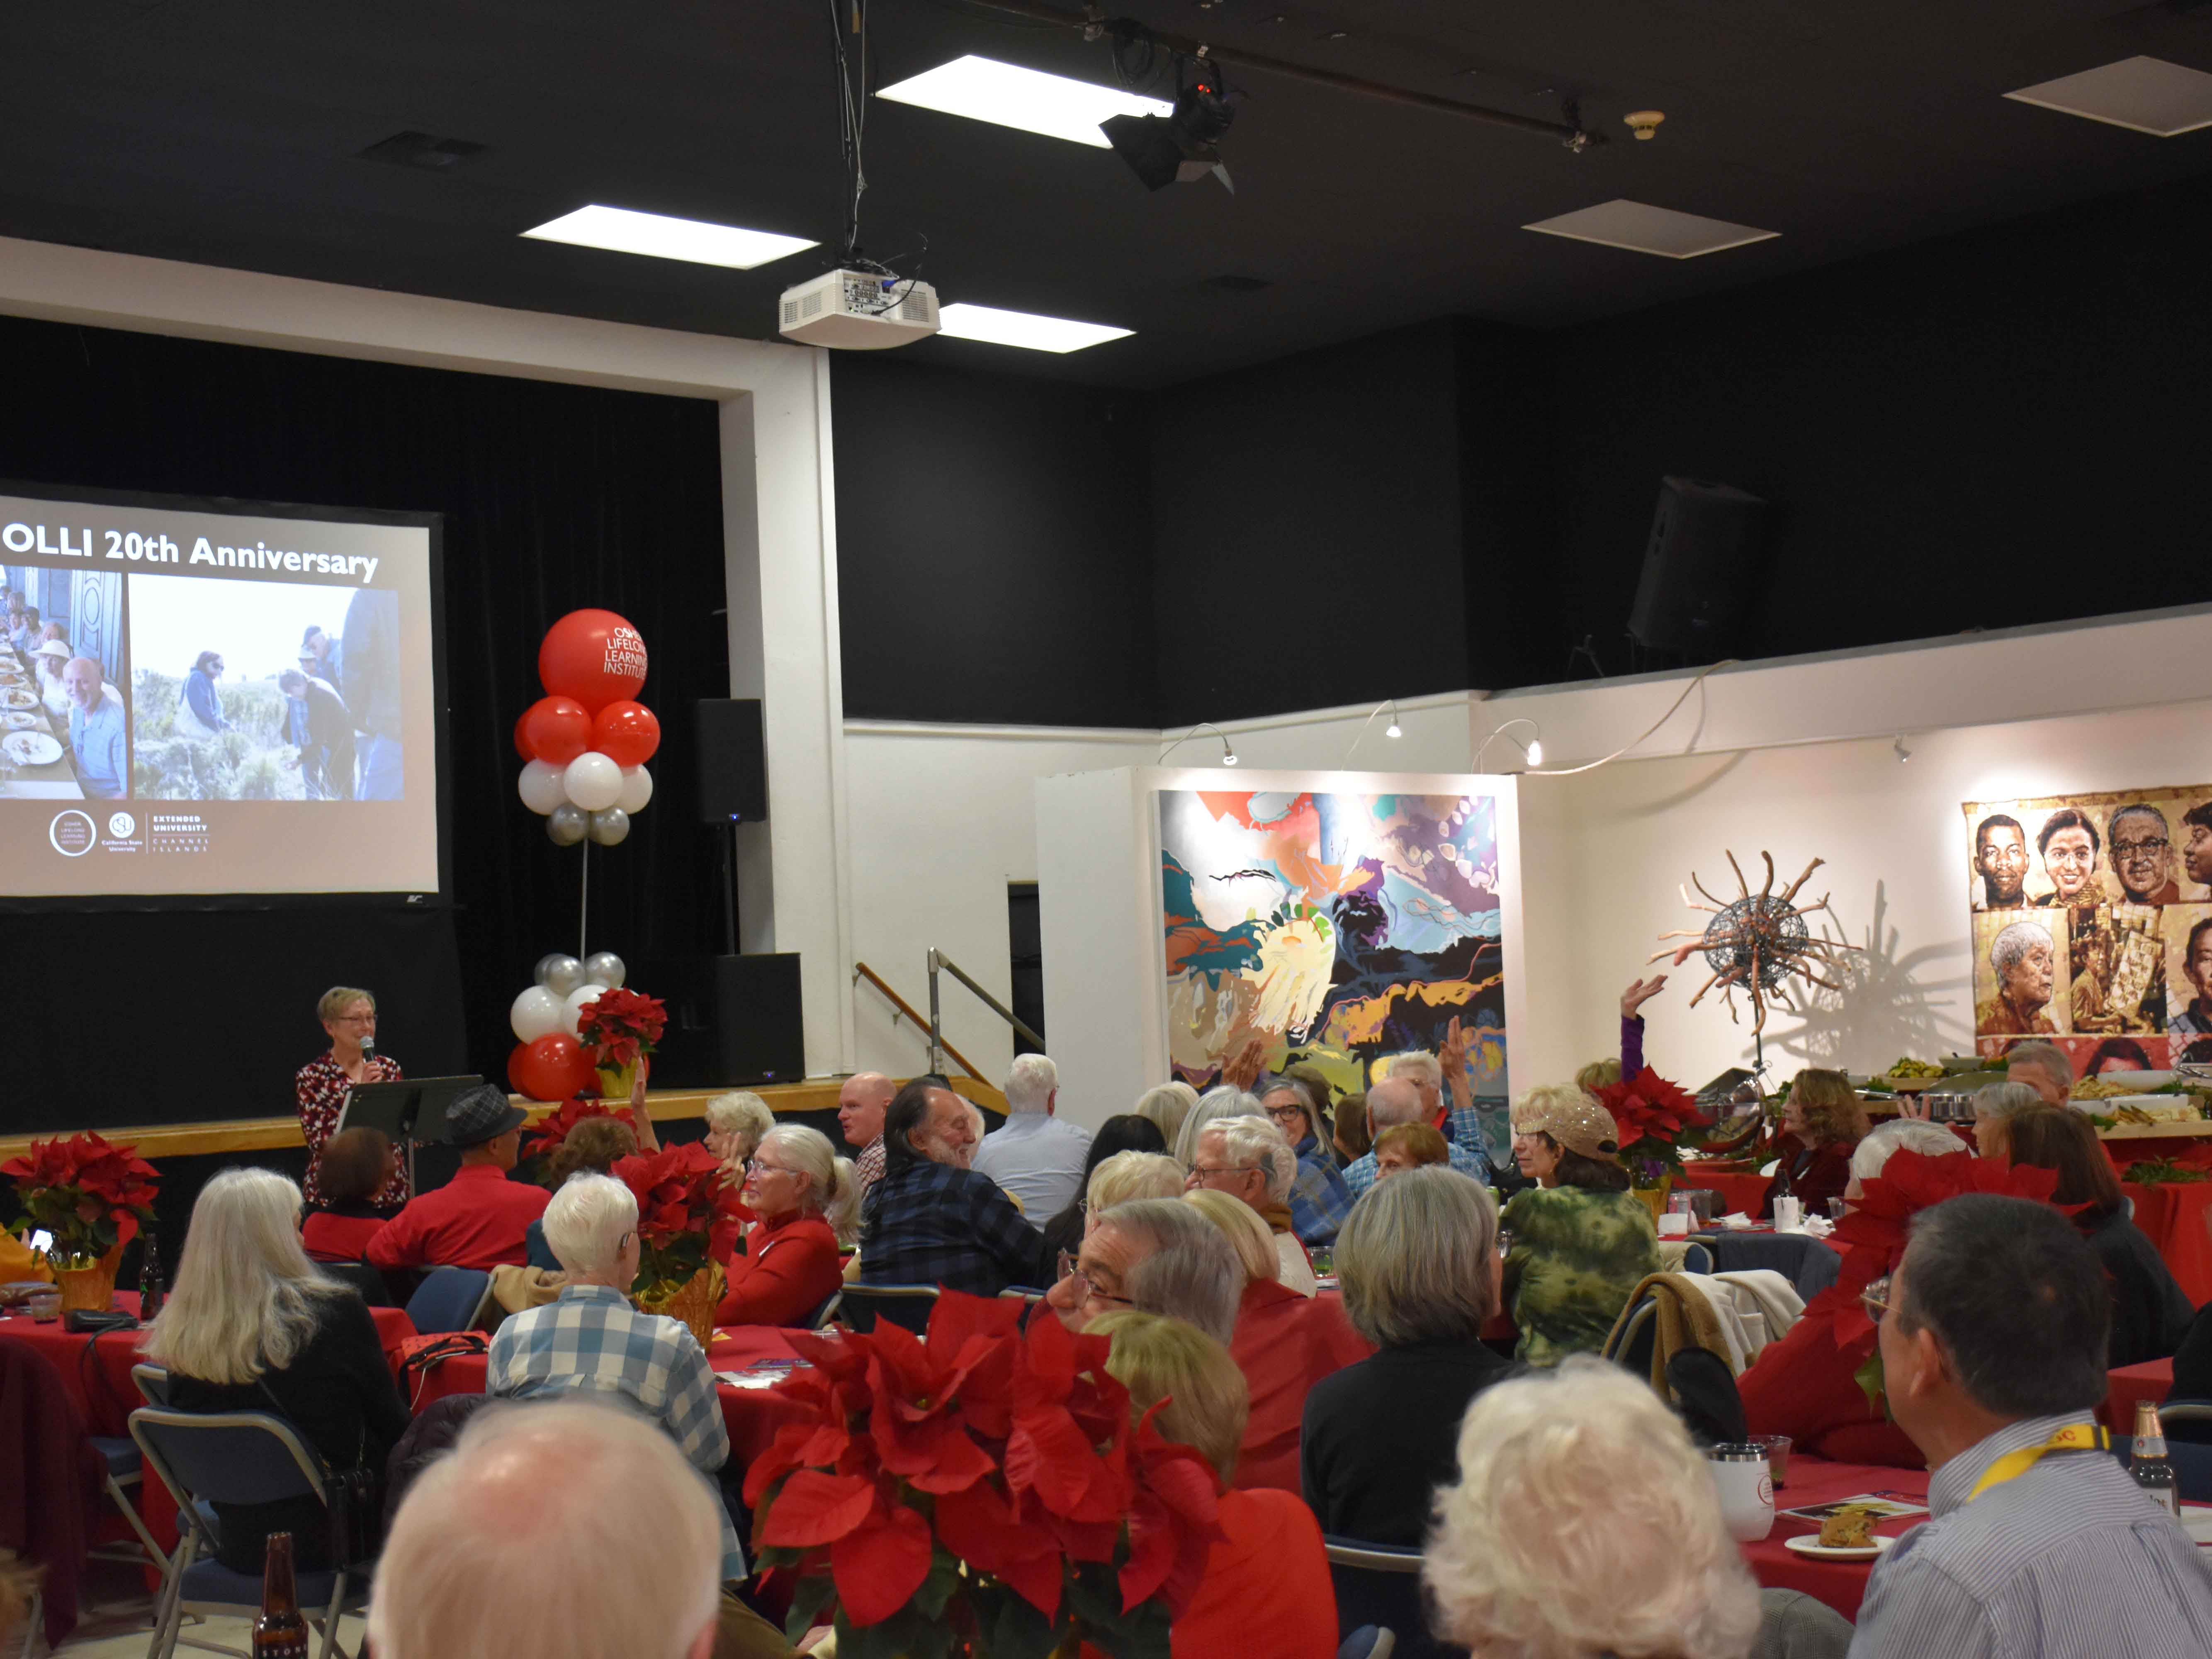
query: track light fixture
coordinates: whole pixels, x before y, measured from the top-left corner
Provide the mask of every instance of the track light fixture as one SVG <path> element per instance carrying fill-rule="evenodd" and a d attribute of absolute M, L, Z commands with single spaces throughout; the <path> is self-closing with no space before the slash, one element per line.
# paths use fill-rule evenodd
<path fill-rule="evenodd" d="M 1905 744 L 1901 733 L 1896 736 L 1893 747 L 1895 756 L 1900 764 L 1910 761 L 1912 752 Z"/>
<path fill-rule="evenodd" d="M 1395 740 L 1402 736 L 1398 708 L 1394 699 L 1386 698 L 1373 708 L 1347 750 L 1342 765 L 1348 769 L 1354 754 L 1376 719 L 1386 708 L 1389 710 L 1389 720 L 1385 728 L 1384 737 Z"/>
<path fill-rule="evenodd" d="M 1223 753 L 1219 763 L 1225 767 L 1234 767 L 1239 764 L 1239 757 L 1235 752 L 1224 733 L 1211 722 L 1201 721 L 1164 748 L 1156 760 L 1156 764 L 1163 763 L 1181 744 L 1188 741 L 1201 731 L 1211 731 L 1221 743 Z"/>
<path fill-rule="evenodd" d="M 1538 723 L 1526 717 L 1517 717 L 1504 722 L 1486 736 L 1475 751 L 1473 769 L 1479 773 L 1481 769 L 1483 754 L 1492 742 L 1502 736 L 1510 744 L 1521 750 L 1529 768 L 1540 767 L 1543 760 L 1543 751 Z M 1532 737 L 1525 743 L 1512 734 L 1510 727 L 1527 725 L 1531 730 Z"/>
<path fill-rule="evenodd" d="M 1115 115 L 1100 124 L 1100 131 L 1148 190 L 1156 191 L 1178 182 L 1194 182 L 1211 174 L 1233 194 L 1235 188 L 1216 146 L 1236 118 L 1218 76 L 1204 63 L 1197 63 L 1195 76 L 1180 88 L 1170 116 Z"/>

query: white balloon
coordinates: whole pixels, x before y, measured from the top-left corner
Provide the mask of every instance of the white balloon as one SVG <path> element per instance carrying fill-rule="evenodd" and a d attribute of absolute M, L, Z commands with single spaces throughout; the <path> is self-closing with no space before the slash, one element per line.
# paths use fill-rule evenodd
<path fill-rule="evenodd" d="M 562 1028 L 563 1006 L 561 998 L 542 985 L 532 985 L 518 995 L 511 1006 L 510 1024 L 518 1041 L 526 1044 Z"/>
<path fill-rule="evenodd" d="M 571 1036 L 578 1036 L 580 1015 L 584 1007 L 595 1001 L 609 987 L 596 983 L 587 982 L 578 987 L 568 994 L 561 1015 L 561 1024 Z"/>
<path fill-rule="evenodd" d="M 532 811 L 542 816 L 549 814 L 568 798 L 563 785 L 564 768 L 545 762 L 533 759 L 522 768 L 518 781 L 518 792 L 522 801 Z"/>
<path fill-rule="evenodd" d="M 643 765 L 622 769 L 623 785 L 621 795 L 616 804 L 627 814 L 634 815 L 641 811 L 651 799 L 653 791 L 653 783 L 650 774 Z"/>
<path fill-rule="evenodd" d="M 600 811 L 616 805 L 623 790 L 622 769 L 611 758 L 594 751 L 587 751 L 571 760 L 565 771 L 564 787 L 567 799 L 586 811 Z"/>

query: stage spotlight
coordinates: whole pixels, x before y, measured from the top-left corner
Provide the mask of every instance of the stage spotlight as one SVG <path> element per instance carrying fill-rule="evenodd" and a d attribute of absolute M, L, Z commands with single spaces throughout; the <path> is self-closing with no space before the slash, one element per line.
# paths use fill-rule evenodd
<path fill-rule="evenodd" d="M 1217 82 L 1203 77 L 1179 92 L 1172 113 L 1167 117 L 1118 115 L 1100 123 L 1100 131 L 1150 191 L 1180 182 L 1194 182 L 1210 174 L 1234 194 L 1234 185 L 1215 146 L 1233 123 L 1235 114 Z"/>

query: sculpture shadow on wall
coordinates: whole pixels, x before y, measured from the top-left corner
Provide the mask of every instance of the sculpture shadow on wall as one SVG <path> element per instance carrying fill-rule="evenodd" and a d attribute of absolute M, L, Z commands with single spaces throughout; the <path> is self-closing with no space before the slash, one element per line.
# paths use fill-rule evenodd
<path fill-rule="evenodd" d="M 1923 946 L 1899 956 L 1899 931 L 1887 921 L 1885 884 L 1875 884 L 1872 921 L 1860 941 L 1864 948 L 1831 965 L 1838 989 L 1790 982 L 1795 1002 L 1786 1011 L 1797 1023 L 1769 1034 L 1777 1048 L 1808 1065 L 1841 1069 L 1847 1054 L 1869 1066 L 1885 1066 L 1899 1056 L 1932 1058 L 1943 1045 L 1946 1028 L 1956 1030 L 1957 1019 L 1946 1018 L 1960 996 L 1971 996 L 1971 971 L 1951 977 L 1931 977 L 1937 963 L 1967 954 L 1962 942 L 1952 941 Z M 1826 929 L 1833 937 L 1845 937 L 1839 929 Z"/>

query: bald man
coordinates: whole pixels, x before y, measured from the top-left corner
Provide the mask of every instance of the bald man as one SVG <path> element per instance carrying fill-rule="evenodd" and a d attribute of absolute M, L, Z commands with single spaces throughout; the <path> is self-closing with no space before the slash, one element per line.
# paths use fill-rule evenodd
<path fill-rule="evenodd" d="M 1431 1111 L 1420 1081 L 1407 1073 L 1395 1072 L 1368 1091 L 1367 1107 L 1371 1135 L 1379 1135 L 1384 1129 L 1406 1124 L 1430 1122 Z M 1343 1170 L 1345 1183 L 1355 1201 L 1374 1184 L 1378 1174 L 1377 1158 L 1372 1150 Z M 1446 1142 L 1451 1168 L 1474 1179 L 1488 1182 L 1488 1167 L 1479 1152 L 1454 1140 Z"/>
<path fill-rule="evenodd" d="M 885 1112 L 898 1090 L 890 1079 L 881 1073 L 863 1072 L 848 1078 L 840 1091 L 837 1114 L 846 1143 L 858 1150 L 854 1164 L 864 1192 L 885 1173 L 885 1153 L 883 1137 Z"/>
<path fill-rule="evenodd" d="M 63 671 L 64 687 L 70 701 L 70 739 L 79 783 L 88 799 L 118 799 L 125 795 L 129 772 L 127 720 L 118 695 L 104 683 L 101 663 L 88 657 L 70 659 Z"/>

